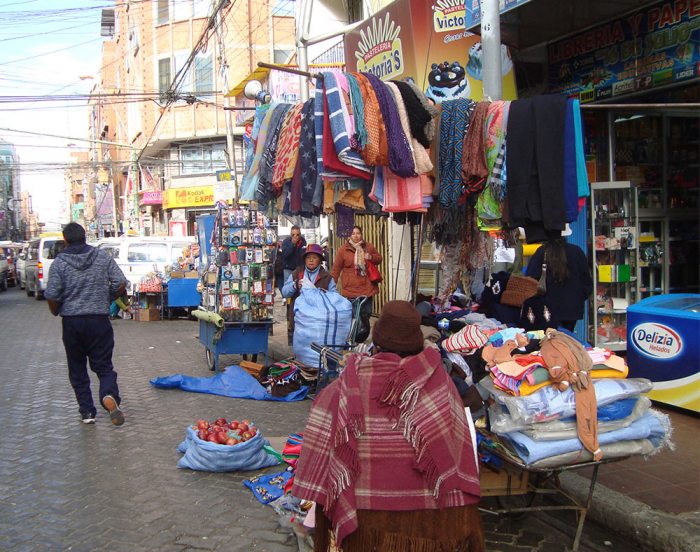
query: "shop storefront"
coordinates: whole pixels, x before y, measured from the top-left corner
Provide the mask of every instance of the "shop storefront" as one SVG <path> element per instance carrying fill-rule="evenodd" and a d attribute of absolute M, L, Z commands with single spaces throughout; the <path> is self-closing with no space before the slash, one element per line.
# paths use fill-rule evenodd
<path fill-rule="evenodd" d="M 164 210 L 169 213 L 169 235 L 181 235 L 182 230 L 186 230 L 186 235 L 196 235 L 196 228 L 195 224 L 196 216 L 215 212 L 214 205 L 214 185 L 207 185 L 168 189 L 163 192 L 162 205 Z"/>

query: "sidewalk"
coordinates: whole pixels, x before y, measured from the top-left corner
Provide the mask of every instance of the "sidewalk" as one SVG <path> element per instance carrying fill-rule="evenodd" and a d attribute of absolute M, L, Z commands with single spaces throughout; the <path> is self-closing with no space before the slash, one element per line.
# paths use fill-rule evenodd
<path fill-rule="evenodd" d="M 664 408 L 661 404 L 653 406 L 670 416 L 674 431 L 672 437 L 675 447 L 673 451 L 665 450 L 649 458 L 635 457 L 601 466 L 599 470 L 592 507 L 588 516 L 602 525 L 638 542 L 646 550 L 691 552 L 700 550 L 700 418 L 691 414 Z M 563 487 L 571 494 L 585 502 L 593 468 L 585 468 L 562 474 L 561 479 Z M 292 356 L 292 349 L 287 345 L 286 326 L 284 322 L 275 324 L 274 335 L 270 340 L 270 353 L 273 359 L 278 360 Z"/>

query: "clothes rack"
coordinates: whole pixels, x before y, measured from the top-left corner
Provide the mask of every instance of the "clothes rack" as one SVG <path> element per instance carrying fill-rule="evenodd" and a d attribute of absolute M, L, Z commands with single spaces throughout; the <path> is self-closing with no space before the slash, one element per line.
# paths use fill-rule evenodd
<path fill-rule="evenodd" d="M 263 62 L 257 62 L 258 67 L 270 69 L 299 75 L 304 76 L 310 78 L 317 78 L 322 75 L 319 73 L 310 73 L 310 72 L 281 65 L 271 64 Z"/>

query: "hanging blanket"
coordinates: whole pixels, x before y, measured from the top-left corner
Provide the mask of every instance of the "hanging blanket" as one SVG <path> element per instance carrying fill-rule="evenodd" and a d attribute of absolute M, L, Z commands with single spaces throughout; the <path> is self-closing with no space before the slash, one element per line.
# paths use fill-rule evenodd
<path fill-rule="evenodd" d="M 284 183 L 292 179 L 299 149 L 299 141 L 301 129 L 301 118 L 302 104 L 296 104 L 288 111 L 280 131 L 276 158 L 273 171 L 272 186 L 275 196 L 279 196 L 282 190 Z"/>
<path fill-rule="evenodd" d="M 284 103 L 280 105 L 275 111 L 270 122 L 269 130 L 260 162 L 258 186 L 255 191 L 255 200 L 265 206 L 270 199 L 274 197 L 272 186 L 273 173 L 276 160 L 280 134 L 282 126 L 288 112 L 292 105 Z"/>
<path fill-rule="evenodd" d="M 507 119 L 510 102 L 500 101 L 494 101 L 488 106 L 484 126 L 484 144 L 488 174 L 485 187 L 479 196 L 477 203 L 478 226 L 480 230 L 497 230 L 501 229 L 502 208 L 505 197 L 505 182 L 504 178 L 506 149 L 505 148 Z"/>
<path fill-rule="evenodd" d="M 255 200 L 255 195 L 259 178 L 259 170 L 270 126 L 275 110 L 281 105 L 277 104 L 273 104 L 264 112 L 256 110 L 256 122 L 259 115 L 263 117 L 258 130 L 254 156 L 249 170 L 242 180 L 241 187 L 241 194 L 240 199 L 250 201 Z M 254 123 L 253 137 L 255 140 L 255 125 Z"/>
<path fill-rule="evenodd" d="M 445 101 L 441 103 L 442 112 L 440 120 L 439 169 L 439 201 L 442 206 L 448 208 L 456 206 L 458 201 L 462 194 L 462 169 L 463 147 L 465 131 L 469 126 L 477 103 L 471 100 L 459 99 Z"/>
<path fill-rule="evenodd" d="M 303 386 L 299 390 L 282 397 L 277 397 L 267 392 L 263 386 L 252 376 L 239 366 L 233 365 L 228 367 L 222 372 L 212 377 L 196 377 L 179 374 L 155 378 L 149 382 L 155 387 L 163 389 L 179 389 L 187 391 L 225 396 L 235 398 L 289 402 L 303 400 L 308 392 L 308 387 Z"/>
<path fill-rule="evenodd" d="M 349 129 L 347 123 L 349 115 L 343 94 L 335 74 L 331 72 L 324 72 L 323 77 L 326 103 L 324 107 L 327 111 L 331 136 L 337 156 L 340 162 L 355 169 L 350 175 L 362 176 L 355 171 L 366 172 L 369 179 L 369 169 L 358 152 L 351 149 L 350 135 L 351 129 Z M 326 129 L 324 124 L 324 134 Z"/>
<path fill-rule="evenodd" d="M 367 134 L 367 142 L 365 147 L 362 151 L 362 156 L 368 166 L 388 166 L 389 158 L 385 124 L 377 97 L 374 90 L 365 74 L 359 73 L 352 73 L 359 85 L 364 105 L 364 121 Z"/>
<path fill-rule="evenodd" d="M 345 74 L 348 84 L 348 90 L 352 107 L 355 128 L 355 132 L 351 139 L 351 145 L 356 151 L 360 152 L 366 147 L 368 138 L 364 118 L 364 104 L 358 80 L 352 74 Z"/>
<path fill-rule="evenodd" d="M 400 212 L 417 210 L 423 208 L 423 202 L 421 190 L 421 178 L 417 176 L 406 178 L 399 177 L 386 167 L 384 170 L 384 198 L 383 209 L 388 212 Z"/>

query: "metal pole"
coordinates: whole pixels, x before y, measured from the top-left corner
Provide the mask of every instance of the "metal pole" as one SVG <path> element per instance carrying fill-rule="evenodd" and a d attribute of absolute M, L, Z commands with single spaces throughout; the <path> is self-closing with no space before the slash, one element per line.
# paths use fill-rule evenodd
<path fill-rule="evenodd" d="M 217 21 L 216 26 L 219 43 L 221 68 L 224 92 L 224 114 L 226 126 L 226 133 L 228 156 L 227 155 L 228 167 L 232 172 L 234 182 L 232 199 L 234 204 L 237 204 L 239 195 L 238 182 L 238 177 L 236 164 L 235 145 L 233 134 L 233 128 L 232 113 L 230 109 L 230 99 L 228 96 L 229 87 L 228 78 L 228 67 L 225 54 L 225 45 L 223 39 L 220 22 L 221 14 L 220 9 L 216 14 Z"/>
<path fill-rule="evenodd" d="M 502 74 L 501 53 L 499 0 L 481 0 L 481 40 L 483 55 L 483 99 L 498 100 L 502 99 Z"/>

